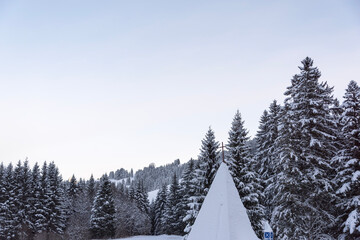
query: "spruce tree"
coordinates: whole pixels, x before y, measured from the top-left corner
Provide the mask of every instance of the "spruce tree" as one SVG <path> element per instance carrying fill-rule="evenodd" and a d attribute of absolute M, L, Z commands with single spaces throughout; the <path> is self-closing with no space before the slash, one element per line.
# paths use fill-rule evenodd
<path fill-rule="evenodd" d="M 182 185 L 183 183 L 184 199 L 186 212 L 183 220 L 186 224 L 184 231 L 187 235 L 190 231 L 191 227 L 194 223 L 201 206 L 200 198 L 200 194 L 201 190 L 198 183 L 197 174 L 198 165 L 199 161 L 195 161 L 191 159 L 186 170 L 185 169 Z"/>
<path fill-rule="evenodd" d="M 138 181 L 138 183 L 136 188 L 134 191 L 134 200 L 139 209 L 143 212 L 147 214 L 149 213 L 150 203 L 149 203 L 147 191 L 145 190 L 143 181 Z"/>
<path fill-rule="evenodd" d="M 195 173 L 196 167 L 195 161 L 192 158 L 188 163 L 183 173 L 181 185 L 182 193 L 183 197 L 184 215 L 182 219 L 184 223 L 184 232 L 188 234 L 191 228 L 191 227 L 195 220 L 196 216 L 196 215 L 193 214 L 198 211 L 199 207 L 197 201 L 197 181 Z"/>
<path fill-rule="evenodd" d="M 40 181 L 39 192 L 37 196 L 36 194 L 36 212 L 35 210 L 36 217 L 36 221 L 33 223 L 37 233 L 40 233 L 47 232 L 48 228 L 48 222 L 50 221 L 51 213 L 48 208 L 48 207 L 50 200 L 49 182 L 48 179 L 48 166 L 46 162 L 44 162 L 41 171 Z M 33 178 L 35 177 L 33 174 Z"/>
<path fill-rule="evenodd" d="M 235 185 L 237 188 L 241 199 L 246 209 L 253 228 L 257 235 L 261 238 L 263 234 L 262 233 L 264 213 L 264 208 L 259 201 L 263 197 L 262 192 L 262 188 L 260 184 L 260 177 L 256 172 L 252 170 L 252 160 L 250 156 L 250 150 L 245 141 L 249 139 L 247 135 L 248 133 L 244 126 L 244 122 L 242 119 L 239 111 L 237 111 L 234 117 L 229 135 L 229 140 L 227 145 L 228 155 L 227 163 L 229 167 L 230 172 L 233 177 Z"/>
<path fill-rule="evenodd" d="M 5 218 L 4 212 L 5 206 L 6 197 L 5 180 L 5 169 L 3 164 L 1 161 L 0 166 L 0 239 L 4 239 L 5 237 L 4 230 L 5 224 L 4 226 Z"/>
<path fill-rule="evenodd" d="M 264 198 L 261 198 L 261 203 L 265 208 L 265 219 L 270 222 L 273 210 L 274 184 L 276 184 L 274 169 L 277 163 L 276 162 L 277 159 L 275 153 L 275 143 L 278 136 L 278 130 L 281 108 L 274 99 L 270 106 L 269 112 L 265 110 L 261 117 L 259 129 L 256 135 L 257 151 L 255 156 L 257 171 L 260 175 L 261 181 L 262 186 L 264 190 Z"/>
<path fill-rule="evenodd" d="M 338 188 L 337 193 L 339 197 L 339 204 L 338 202 L 340 216 L 339 217 L 340 226 L 339 227 L 347 238 L 352 239 L 360 238 L 360 88 L 355 81 L 351 81 L 348 86 L 345 93 L 344 98 L 345 99 L 342 105 L 343 111 L 340 120 L 343 144 L 341 149 L 337 153 L 333 161 L 335 161 L 337 166 L 338 166 L 336 179 Z"/>
<path fill-rule="evenodd" d="M 31 196 L 33 191 L 31 183 L 31 172 L 28 165 L 28 160 L 26 159 L 23 165 L 21 161 L 19 161 L 14 170 L 14 191 L 16 197 L 14 202 L 15 206 L 15 209 L 12 209 L 16 212 L 16 216 L 14 219 L 15 224 L 18 231 L 18 239 L 26 239 L 30 237 L 31 233 L 31 225 L 30 218 L 31 206 L 30 202 Z"/>
<path fill-rule="evenodd" d="M 14 211 L 14 215 L 13 219 L 14 229 L 16 229 L 17 233 L 17 238 L 19 238 L 19 233 L 21 232 L 22 224 L 22 218 L 25 217 L 24 208 L 22 200 L 24 198 L 22 190 L 22 189 L 23 168 L 20 159 L 14 169 L 14 175 L 13 173 L 14 179 L 13 191 L 14 193 L 13 206 L 12 211 Z"/>
<path fill-rule="evenodd" d="M 29 200 L 30 200 L 31 212 L 30 210 L 29 216 L 31 224 L 31 229 L 33 234 L 35 234 L 41 231 L 42 230 L 41 223 L 44 223 L 46 220 L 44 214 L 44 206 L 41 204 L 43 203 L 41 198 L 42 190 L 43 190 L 41 186 L 41 174 L 40 169 L 38 163 L 35 163 L 32 170 L 31 177 L 31 185 L 32 192 L 31 196 Z"/>
<path fill-rule="evenodd" d="M 16 205 L 17 204 L 15 188 L 16 185 L 15 180 L 13 167 L 11 163 L 7 167 L 4 174 L 4 182 L 3 182 L 5 190 L 6 195 L 3 196 L 4 202 L 1 207 L 0 212 L 0 219 L 2 220 L 0 223 L 0 229 L 2 229 L 2 234 L 3 239 L 16 239 L 18 236 L 17 228 L 18 216 L 16 210 L 17 210 Z"/>
<path fill-rule="evenodd" d="M 91 225 L 91 231 L 94 238 L 98 238 L 113 237 L 115 234 L 115 209 L 111 183 L 106 174 L 101 178 L 99 189 L 94 200 L 93 207 L 91 211 L 91 217 L 90 221 Z"/>
<path fill-rule="evenodd" d="M 92 173 L 91 175 L 87 185 L 87 195 L 89 199 L 90 202 L 92 203 L 94 200 L 95 195 L 96 191 L 95 181 Z"/>
<path fill-rule="evenodd" d="M 195 220 L 203 202 L 208 192 L 214 178 L 217 170 L 220 165 L 219 149 L 220 145 L 218 141 L 215 140 L 215 135 L 210 126 L 202 142 L 195 172 L 194 177 L 193 184 L 194 188 L 194 192 L 190 200 L 192 202 L 187 205 L 191 208 L 187 212 L 187 216 L 183 220 L 188 223 L 185 228 L 185 232 L 188 233 L 191 231 L 191 227 Z"/>
<path fill-rule="evenodd" d="M 76 198 L 78 194 L 79 188 L 75 175 L 71 175 L 73 176 L 71 177 L 67 191 L 67 194 L 71 199 L 75 199 Z"/>
<path fill-rule="evenodd" d="M 66 220 L 66 213 L 64 207 L 64 202 L 65 202 L 63 189 L 61 183 L 62 185 L 62 179 L 56 166 L 54 162 L 51 162 L 48 167 L 47 177 L 48 185 L 48 200 L 46 206 L 48 213 L 49 218 L 46 224 L 46 229 L 48 234 L 52 235 L 53 234 L 63 234 L 65 228 Z"/>
<path fill-rule="evenodd" d="M 335 199 L 332 181 L 334 173 L 329 161 L 333 156 L 336 149 L 333 143 L 336 137 L 335 131 L 336 125 L 330 113 L 330 107 L 333 103 L 332 90 L 326 83 L 319 83 L 320 71 L 313 64 L 313 60 L 307 57 L 301 62 L 300 73 L 295 75 L 292 80 L 291 85 L 285 93 L 286 97 L 280 126 L 279 136 L 276 142 L 277 148 L 276 181 L 274 202 L 275 206 L 271 223 L 277 239 L 315 239 L 328 232 L 328 228 L 334 224 L 334 217 L 331 213 L 332 199 Z"/>
<path fill-rule="evenodd" d="M 167 187 L 168 186 L 164 185 L 163 186 L 159 191 L 156 198 L 155 203 L 155 216 L 154 220 L 155 224 L 154 227 L 154 231 L 155 235 L 157 235 L 164 234 L 166 231 L 166 220 L 165 213 L 167 206 Z"/>
<path fill-rule="evenodd" d="M 166 207 L 165 212 L 166 222 L 168 227 L 167 228 L 167 234 L 170 234 L 179 235 L 183 233 L 184 225 L 182 221 L 182 219 L 184 208 L 181 195 L 181 191 L 180 186 L 177 179 L 176 174 L 175 175 L 174 173 L 172 182 L 170 186 L 168 194 Z"/>
<path fill-rule="evenodd" d="M 202 144 L 200 149 L 200 153 L 198 158 L 199 164 L 199 169 L 197 169 L 197 177 L 202 188 L 202 198 L 206 198 L 205 197 L 210 187 L 215 176 L 217 170 L 220 164 L 219 151 L 219 146 L 220 148 L 219 142 L 215 141 L 215 136 L 213 131 L 210 126 L 209 129 L 205 136 L 206 137 L 202 140 Z"/>

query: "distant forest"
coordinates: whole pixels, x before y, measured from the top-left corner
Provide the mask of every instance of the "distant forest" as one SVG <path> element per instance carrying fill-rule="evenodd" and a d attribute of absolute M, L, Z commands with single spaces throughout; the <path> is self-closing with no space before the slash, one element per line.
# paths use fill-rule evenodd
<path fill-rule="evenodd" d="M 302 61 L 298 72 L 291 79 L 289 86 L 285 91 L 285 100 L 281 105 L 275 100 L 271 102 L 260 118 L 258 131 L 255 138 L 250 140 L 240 112 L 235 109 L 226 149 L 225 159 L 257 237 L 262 238 L 263 221 L 268 221 L 274 231 L 275 239 L 284 240 L 294 239 L 313 240 L 327 239 L 360 240 L 360 88 L 356 81 L 350 81 L 341 101 L 333 97 L 333 87 L 320 80 L 321 74 L 311 58 L 307 57 Z M 54 162 L 30 167 L 27 161 L 6 165 L 0 164 L 0 240 L 26 239 L 30 240 L 55 239 L 100 239 L 141 235 L 177 234 L 185 236 L 189 233 L 213 180 L 221 161 L 220 146 L 213 131 L 210 127 L 199 144 L 200 150 L 198 157 L 181 164 L 179 159 L 165 166 L 157 167 L 153 164 L 135 173 L 121 168 L 105 175 L 98 182 L 91 176 L 89 180 L 72 178 L 68 181 L 63 180 Z M 149 203 L 148 192 L 159 189 L 155 202 Z"/>

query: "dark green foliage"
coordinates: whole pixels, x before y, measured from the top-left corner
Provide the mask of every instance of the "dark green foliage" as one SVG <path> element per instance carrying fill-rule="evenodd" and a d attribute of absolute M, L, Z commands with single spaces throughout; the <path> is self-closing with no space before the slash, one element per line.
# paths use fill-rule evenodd
<path fill-rule="evenodd" d="M 293 77 L 291 85 L 286 92 L 286 98 L 279 130 L 279 136 L 276 141 L 278 165 L 276 163 L 276 181 L 274 202 L 275 208 L 272 220 L 272 226 L 275 231 L 278 239 L 315 239 L 328 232 L 328 228 L 334 224 L 334 218 L 331 207 L 335 205 L 334 189 L 331 180 L 335 176 L 330 164 L 330 160 L 333 156 L 336 149 L 333 143 L 336 137 L 336 125 L 329 109 L 333 105 L 332 90 L 326 83 L 319 83 L 320 71 L 313 64 L 313 60 L 307 57 L 302 61 L 301 72 Z"/>
<path fill-rule="evenodd" d="M 333 160 L 337 168 L 336 182 L 338 187 L 337 192 L 338 198 L 339 196 L 338 208 L 339 215 L 337 228 L 339 234 L 343 232 L 346 237 L 353 239 L 360 238 L 360 88 L 355 81 L 351 81 L 349 84 L 344 96 L 344 101 L 342 105 L 343 110 L 340 119 L 342 143 L 343 143 Z"/>
<path fill-rule="evenodd" d="M 254 163 L 250 155 L 250 150 L 246 143 L 249 138 L 247 136 L 248 132 L 244 127 L 244 123 L 241 118 L 239 111 L 237 111 L 233 120 L 231 129 L 229 132 L 229 140 L 226 147 L 228 151 L 228 159 L 226 159 L 230 172 L 233 177 L 235 185 L 237 188 L 241 199 L 246 209 L 253 228 L 259 238 L 261 238 L 263 234 L 262 230 L 263 224 L 262 222 L 264 218 L 264 208 L 261 204 L 260 200 L 263 196 L 262 191 L 262 187 L 260 184 L 260 177 L 252 168 Z"/>
<path fill-rule="evenodd" d="M 200 149 L 200 153 L 198 159 L 199 163 L 199 167 L 197 177 L 201 186 L 203 190 L 203 197 L 205 197 L 208 191 L 215 176 L 217 170 L 220 164 L 219 150 L 220 144 L 215 140 L 215 136 L 213 131 L 209 126 L 209 129 L 205 136 L 206 137 L 202 140 L 202 144 Z"/>
<path fill-rule="evenodd" d="M 91 211 L 91 231 L 94 238 L 100 238 L 113 237 L 115 234 L 115 209 L 111 183 L 105 174 L 101 179 L 99 189 L 94 200 L 93 207 Z"/>
<path fill-rule="evenodd" d="M 64 205 L 64 194 L 63 190 L 61 186 L 62 182 L 61 175 L 60 177 L 58 169 L 53 162 L 51 162 L 48 167 L 48 201 L 46 207 L 48 211 L 49 217 L 47 223 L 47 231 L 53 233 L 62 234 L 65 228 L 66 222 L 65 212 Z"/>
<path fill-rule="evenodd" d="M 87 187 L 87 195 L 91 203 L 92 202 L 93 202 L 95 196 L 96 190 L 95 181 L 93 176 L 91 173 L 91 176 L 88 182 Z"/>
<path fill-rule="evenodd" d="M 196 217 L 195 212 L 196 214 L 200 207 L 197 201 L 198 192 L 197 189 L 198 189 L 196 175 L 196 166 L 195 162 L 192 158 L 188 163 L 187 166 L 184 171 L 183 174 L 181 185 L 183 197 L 184 215 L 182 219 L 185 225 L 184 232 L 188 234 L 194 222 Z"/>
<path fill-rule="evenodd" d="M 141 211 L 147 214 L 149 214 L 149 205 L 148 195 L 146 189 L 145 190 L 143 181 L 138 181 L 138 183 L 136 188 L 134 191 L 133 195 L 133 199 L 135 203 Z"/>
<path fill-rule="evenodd" d="M 159 191 L 156 198 L 155 203 L 155 216 L 154 223 L 155 221 L 154 231 L 155 235 L 157 235 L 164 234 L 166 230 L 166 220 L 165 213 L 167 206 L 167 188 L 165 184 Z"/>
<path fill-rule="evenodd" d="M 166 233 L 169 234 L 181 235 L 183 232 L 185 225 L 183 221 L 182 220 L 184 216 L 185 208 L 184 203 L 182 200 L 182 193 L 176 175 L 174 174 L 172 183 L 171 184 L 168 193 L 167 202 L 165 211 L 166 225 L 167 226 Z"/>
<path fill-rule="evenodd" d="M 261 200 L 261 204 L 265 207 L 265 216 L 266 220 L 270 222 L 274 206 L 273 202 L 275 182 L 275 177 L 276 177 L 274 169 L 277 163 L 277 158 L 275 152 L 276 149 L 275 144 L 276 140 L 278 137 L 278 130 L 281 108 L 274 99 L 270 106 L 269 112 L 265 110 L 260 120 L 260 125 L 256 137 L 257 146 L 255 158 L 256 170 L 259 174 L 261 179 L 261 183 L 264 190 L 264 196 Z"/>

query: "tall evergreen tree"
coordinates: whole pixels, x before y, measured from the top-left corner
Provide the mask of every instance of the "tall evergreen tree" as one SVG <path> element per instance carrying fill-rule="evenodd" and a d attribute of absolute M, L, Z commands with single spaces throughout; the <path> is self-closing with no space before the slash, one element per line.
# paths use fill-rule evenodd
<path fill-rule="evenodd" d="M 5 223 L 4 225 L 5 219 L 5 213 L 4 215 L 6 196 L 5 181 L 5 168 L 3 164 L 4 163 L 0 163 L 0 239 L 4 239 L 5 237 L 4 231 Z"/>
<path fill-rule="evenodd" d="M 333 225 L 335 219 L 329 206 L 329 200 L 334 199 L 332 180 L 334 173 L 330 165 L 330 160 L 334 154 L 335 150 L 333 143 L 336 137 L 334 132 L 335 124 L 329 110 L 333 103 L 332 90 L 326 83 L 319 83 L 320 71 L 313 64 L 313 60 L 307 57 L 302 61 L 301 72 L 293 77 L 291 85 L 285 93 L 287 97 L 285 101 L 279 135 L 276 143 L 277 147 L 278 164 L 276 166 L 277 181 L 274 201 L 275 207 L 272 219 L 272 226 L 276 233 L 276 239 L 314 239 L 327 232 L 327 228 Z"/>
<path fill-rule="evenodd" d="M 190 199 L 191 203 L 189 205 L 191 209 L 188 211 L 187 215 L 183 220 L 188 223 L 184 232 L 189 233 L 192 225 L 195 220 L 203 202 L 208 192 L 214 178 L 217 170 L 220 164 L 219 149 L 220 145 L 218 141 L 215 140 L 215 135 L 210 126 L 202 142 L 195 172 L 195 176 L 193 184 L 195 188 L 194 187 L 194 192 Z"/>
<path fill-rule="evenodd" d="M 246 143 L 249 138 L 247 136 L 248 132 L 244 127 L 244 122 L 242 119 L 239 111 L 237 111 L 233 120 L 231 129 L 229 132 L 229 140 L 227 145 L 228 155 L 227 163 L 229 167 L 230 172 L 233 177 L 235 185 L 237 188 L 240 196 L 249 216 L 253 228 L 257 235 L 261 238 L 263 234 L 262 233 L 264 213 L 264 208 L 259 201 L 263 197 L 262 192 L 262 188 L 260 184 L 260 177 L 256 172 L 252 170 L 252 160 L 250 156 L 250 150 Z"/>
<path fill-rule="evenodd" d="M 138 181 L 138 183 L 136 188 L 134 191 L 134 200 L 139 209 L 143 212 L 147 214 L 149 213 L 150 204 L 148 199 L 148 195 L 147 192 L 144 187 L 143 181 Z"/>
<path fill-rule="evenodd" d="M 88 182 L 87 187 L 87 195 L 91 203 L 95 200 L 94 199 L 96 191 L 95 181 L 92 173 L 91 176 Z"/>
<path fill-rule="evenodd" d="M 174 174 L 172 183 L 171 183 L 168 195 L 166 208 L 165 210 L 165 214 L 167 225 L 167 234 L 172 234 L 179 235 L 183 233 L 184 228 L 184 224 L 182 220 L 184 214 L 183 212 L 185 209 L 182 199 L 180 186 L 177 179 L 176 174 Z"/>
<path fill-rule="evenodd" d="M 66 215 L 64 207 L 64 194 L 62 186 L 62 179 L 56 166 L 54 162 L 51 162 L 48 167 L 47 178 L 48 176 L 48 201 L 46 205 L 48 212 L 49 217 L 46 225 L 46 229 L 48 234 L 62 234 L 65 228 L 66 220 Z"/>
<path fill-rule="evenodd" d="M 46 220 L 44 214 L 44 208 L 41 196 L 42 196 L 41 175 L 40 169 L 38 163 L 35 163 L 32 170 L 31 177 L 31 185 L 32 192 L 31 196 L 29 200 L 30 200 L 31 212 L 30 210 L 29 216 L 31 224 L 31 229 L 33 234 L 39 233 L 42 229 L 40 224 L 45 222 Z"/>
<path fill-rule="evenodd" d="M 95 198 L 91 212 L 91 221 L 90 219 L 91 227 L 91 231 L 94 238 L 113 237 L 115 234 L 115 209 L 111 183 L 106 174 L 101 178 L 100 186 Z"/>
<path fill-rule="evenodd" d="M 30 217 L 31 208 L 30 199 L 33 191 L 31 183 L 31 172 L 29 168 L 27 158 L 23 165 L 21 161 L 19 161 L 14 170 L 15 185 L 14 188 L 16 198 L 15 201 L 15 207 L 14 211 L 16 212 L 16 218 L 13 220 L 16 221 L 16 229 L 18 229 L 18 239 L 26 239 L 30 238 L 31 232 L 31 226 Z"/>
<path fill-rule="evenodd" d="M 210 126 L 209 129 L 205 136 L 206 137 L 202 140 L 202 144 L 200 149 L 200 153 L 198 158 L 199 164 L 199 169 L 197 169 L 197 177 L 201 186 L 203 190 L 202 193 L 204 199 L 208 191 L 215 176 L 217 169 L 220 165 L 219 150 L 220 145 L 215 139 L 215 135 Z"/>
<path fill-rule="evenodd" d="M 72 175 L 71 180 L 70 178 L 69 185 L 67 191 L 67 195 L 71 198 L 73 199 L 76 198 L 77 194 L 78 194 L 79 188 L 75 175 Z"/>
<path fill-rule="evenodd" d="M 35 210 L 36 217 L 36 221 L 33 223 L 37 233 L 46 233 L 48 229 L 48 224 L 50 217 L 51 212 L 50 211 L 48 207 L 50 200 L 50 196 L 48 176 L 48 166 L 46 162 L 44 162 L 42 167 L 41 170 L 40 180 L 39 193 L 35 201 L 37 202 L 36 205 L 36 212 Z M 35 177 L 33 174 L 33 178 Z"/>
<path fill-rule="evenodd" d="M 154 231 L 155 235 L 157 235 L 164 234 L 166 231 L 166 220 L 165 213 L 167 206 L 167 187 L 168 186 L 164 185 L 163 186 L 159 191 L 156 198 L 155 203 L 155 217 L 154 221 L 155 221 Z"/>
<path fill-rule="evenodd" d="M 195 173 L 196 169 L 196 165 L 194 160 L 190 159 L 183 173 L 182 179 L 181 186 L 183 197 L 184 215 L 182 219 L 182 222 L 183 220 L 185 226 L 184 231 L 185 233 L 189 233 L 190 229 L 194 222 L 196 217 L 195 212 L 199 211 L 199 207 L 197 201 L 197 181 Z"/>
<path fill-rule="evenodd" d="M 277 163 L 276 162 L 277 159 L 275 153 L 275 143 L 278 136 L 278 130 L 281 108 L 274 99 L 270 106 L 269 112 L 265 110 L 261 117 L 259 129 L 256 135 L 257 151 L 255 156 L 257 171 L 260 175 L 261 181 L 262 186 L 264 190 L 264 198 L 261 198 L 261 203 L 265 208 L 265 218 L 270 222 L 271 217 L 273 209 L 274 185 L 276 182 L 275 180 L 276 176 L 274 172 L 274 168 Z"/>
<path fill-rule="evenodd" d="M 340 199 L 339 206 L 340 214 L 339 219 L 340 225 L 339 227 L 346 236 L 346 238 L 353 239 L 360 238 L 360 88 L 355 81 L 351 81 L 348 86 L 345 93 L 344 98 L 345 99 L 342 105 L 343 110 L 340 120 L 343 140 L 343 146 L 333 159 L 338 167 L 336 179 L 338 188 L 337 193 Z"/>
<path fill-rule="evenodd" d="M 18 223 L 18 216 L 16 210 L 16 199 L 15 184 L 16 186 L 13 167 L 11 163 L 7 166 L 4 175 L 4 182 L 3 182 L 6 194 L 3 198 L 4 202 L 1 207 L 0 212 L 0 219 L 2 220 L 0 223 L 0 228 L 2 231 L 1 236 L 2 234 L 3 239 L 15 239 L 19 236 L 17 231 L 18 229 L 17 221 Z"/>

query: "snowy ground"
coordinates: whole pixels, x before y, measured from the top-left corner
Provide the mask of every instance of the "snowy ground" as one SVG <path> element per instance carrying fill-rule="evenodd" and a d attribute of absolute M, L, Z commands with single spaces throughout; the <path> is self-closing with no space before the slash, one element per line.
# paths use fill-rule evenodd
<path fill-rule="evenodd" d="M 118 184 L 122 184 L 126 183 L 126 182 L 128 178 L 124 178 L 122 179 L 117 180 L 113 179 L 108 179 L 111 181 L 109 182 L 115 183 L 116 187 Z M 130 181 L 131 183 L 134 179 L 132 176 L 130 179 Z"/>
<path fill-rule="evenodd" d="M 155 201 L 157 195 L 159 191 L 159 189 L 155 190 L 148 192 L 148 198 L 150 203 L 154 201 Z"/>
<path fill-rule="evenodd" d="M 116 239 L 119 240 L 182 240 L 183 238 L 182 236 L 168 235 L 161 235 L 159 236 L 138 236 L 126 238 Z"/>

